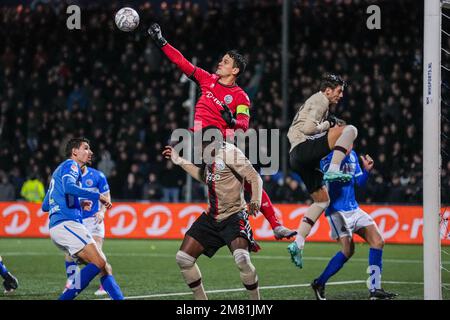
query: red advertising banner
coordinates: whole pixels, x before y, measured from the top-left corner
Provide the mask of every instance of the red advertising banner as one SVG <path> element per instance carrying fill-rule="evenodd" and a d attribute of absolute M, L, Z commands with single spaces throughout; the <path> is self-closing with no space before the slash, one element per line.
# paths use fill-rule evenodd
<path fill-rule="evenodd" d="M 161 239 L 182 239 L 185 233 L 193 222 L 206 209 L 206 204 L 185 203 L 181 204 L 161 203 L 114 203 L 114 207 L 105 214 L 106 238 Z M 364 205 L 360 207 L 371 215 L 376 222 L 387 243 L 422 244 L 422 230 L 423 226 L 422 207 L 418 206 Z M 48 214 L 40 211 L 40 205 L 23 202 L 0 202 L 0 237 L 48 237 Z M 285 226 L 293 229 L 297 229 L 308 206 L 291 204 L 275 205 L 277 214 Z M 262 214 L 255 217 L 249 217 L 256 240 L 274 240 L 273 234 L 269 224 Z M 311 231 L 308 241 L 330 241 L 330 228 L 326 218 L 323 214 Z M 446 224 L 441 226 L 442 244 L 450 244 L 449 226 Z M 450 209 L 444 212 L 444 218 L 448 218 L 450 214 Z M 363 241 L 359 237 L 355 237 L 355 241 L 359 242 Z"/>

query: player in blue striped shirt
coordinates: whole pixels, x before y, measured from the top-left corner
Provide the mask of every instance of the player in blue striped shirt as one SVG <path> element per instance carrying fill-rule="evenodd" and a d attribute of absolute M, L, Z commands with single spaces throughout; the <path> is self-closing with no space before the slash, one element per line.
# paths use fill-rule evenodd
<path fill-rule="evenodd" d="M 106 197 L 100 193 L 81 188 L 82 173 L 81 168 L 91 161 L 92 155 L 88 140 L 84 138 L 74 138 L 67 143 L 65 151 L 68 159 L 61 163 L 53 173 L 50 185 L 42 205 L 42 210 L 49 213 L 49 229 L 50 237 L 57 247 L 77 261 L 86 265 L 75 278 L 70 288 L 66 288 L 59 298 L 61 300 L 70 300 L 75 298 L 90 282 L 94 277 L 100 274 L 102 285 L 113 300 L 123 300 L 123 295 L 112 274 L 111 266 L 107 263 L 106 258 L 96 245 L 91 234 L 82 223 L 82 209 L 87 207 L 95 201 L 100 201 L 108 210 L 112 206 Z M 87 199 L 80 202 L 80 198 Z"/>
<path fill-rule="evenodd" d="M 83 210 L 83 223 L 90 233 L 95 241 L 98 248 L 101 252 L 102 250 L 105 234 L 104 216 L 107 208 L 99 201 L 95 201 L 87 210 Z M 95 192 L 99 192 L 107 198 L 109 203 L 111 202 L 110 189 L 105 175 L 100 171 L 87 166 L 82 166 L 82 188 Z M 66 286 L 70 286 L 72 280 L 75 275 L 79 271 L 76 263 L 70 256 L 66 255 L 65 259 L 66 273 L 68 278 Z M 101 284 L 99 288 L 94 294 L 98 296 L 107 294 Z M 91 165 L 91 161 L 87 164 Z"/>
<path fill-rule="evenodd" d="M 326 300 L 325 295 L 325 285 L 329 278 L 338 272 L 354 253 L 353 232 L 359 235 L 370 245 L 369 254 L 369 267 L 368 271 L 371 275 L 368 283 L 369 289 L 369 297 L 371 300 L 380 299 L 392 299 L 397 295 L 384 291 L 381 287 L 382 255 L 384 243 L 383 238 L 377 226 L 371 217 L 364 211 L 359 206 L 355 198 L 355 184 L 359 186 L 365 186 L 369 177 L 369 171 L 374 167 L 374 161 L 369 155 L 361 156 L 363 167 L 362 169 L 359 163 L 356 151 L 350 150 L 342 162 L 340 168 L 343 173 L 352 175 L 351 181 L 345 182 L 329 182 L 328 187 L 330 199 L 330 204 L 325 213 L 330 225 L 332 238 L 337 240 L 340 244 L 342 249 L 332 258 L 323 272 L 311 285 L 314 292 L 318 300 Z M 321 170 L 326 171 L 331 162 L 332 152 L 327 157 L 321 160 Z"/>

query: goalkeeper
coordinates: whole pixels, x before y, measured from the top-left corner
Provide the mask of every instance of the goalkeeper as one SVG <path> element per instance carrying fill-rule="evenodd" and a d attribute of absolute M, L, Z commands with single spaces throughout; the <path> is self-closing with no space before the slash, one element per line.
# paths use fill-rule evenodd
<path fill-rule="evenodd" d="M 247 64 L 245 57 L 234 50 L 228 51 L 222 58 L 218 64 L 216 72 L 212 74 L 190 63 L 179 51 L 169 44 L 163 36 L 159 25 L 155 23 L 148 29 L 148 33 L 155 43 L 169 59 L 173 63 L 189 78 L 197 83 L 201 90 L 201 96 L 198 100 L 195 106 L 194 126 L 192 129 L 195 133 L 203 128 L 213 126 L 220 129 L 224 137 L 238 129 L 247 130 L 249 126 L 250 110 L 250 100 L 246 93 L 235 83 L 238 76 L 244 72 Z M 295 235 L 297 232 L 284 227 L 277 218 L 272 204 L 270 199 L 265 191 L 263 191 L 261 211 L 272 227 L 276 239 L 289 238 Z M 244 186 L 246 192 L 252 192 L 250 187 L 247 182 Z"/>

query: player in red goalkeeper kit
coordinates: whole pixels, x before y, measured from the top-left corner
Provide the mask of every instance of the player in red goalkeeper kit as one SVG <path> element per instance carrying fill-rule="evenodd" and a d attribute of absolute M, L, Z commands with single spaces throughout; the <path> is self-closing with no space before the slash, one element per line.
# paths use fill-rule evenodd
<path fill-rule="evenodd" d="M 222 58 L 217 67 L 216 73 L 212 74 L 190 63 L 179 51 L 169 44 L 162 35 L 160 26 L 155 23 L 147 30 L 150 36 L 168 58 L 174 64 L 189 78 L 197 83 L 201 90 L 201 96 L 198 100 L 195 106 L 194 126 L 193 131 L 198 131 L 205 127 L 212 126 L 219 127 L 225 138 L 228 129 L 236 130 L 238 129 L 247 130 L 249 126 L 250 112 L 250 102 L 249 98 L 242 88 L 236 84 L 237 77 L 244 72 L 247 63 L 245 58 L 235 50 L 228 51 Z M 298 233 L 281 225 L 276 215 L 272 204 L 266 192 L 263 189 L 262 201 L 260 210 L 269 222 L 273 230 L 276 239 L 289 238 Z M 245 189 L 248 192 L 252 191 L 246 182 Z"/>

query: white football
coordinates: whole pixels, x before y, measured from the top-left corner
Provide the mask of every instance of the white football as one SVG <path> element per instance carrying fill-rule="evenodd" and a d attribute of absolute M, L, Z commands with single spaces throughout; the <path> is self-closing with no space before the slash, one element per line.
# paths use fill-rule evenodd
<path fill-rule="evenodd" d="M 133 8 L 127 7 L 123 7 L 125 8 L 122 8 L 116 13 L 115 18 L 115 22 L 118 28 L 122 31 L 129 32 L 134 30 L 139 25 L 139 21 L 140 19 L 138 14 Z"/>

